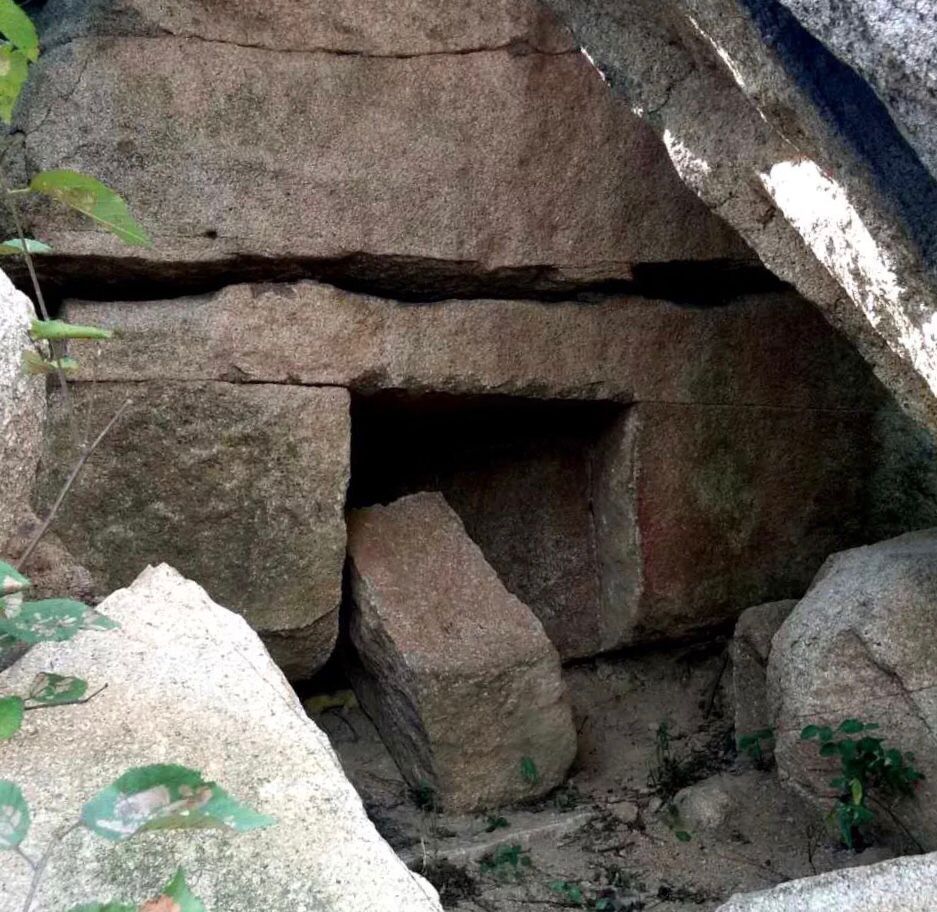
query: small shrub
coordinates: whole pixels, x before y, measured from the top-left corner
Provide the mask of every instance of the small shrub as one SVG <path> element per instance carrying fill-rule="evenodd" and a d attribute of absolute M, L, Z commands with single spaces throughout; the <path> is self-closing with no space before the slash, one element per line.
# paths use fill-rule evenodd
<path fill-rule="evenodd" d="M 821 757 L 839 757 L 841 766 L 840 774 L 829 783 L 840 793 L 830 815 L 836 822 L 844 844 L 851 850 L 864 841 L 863 830 L 874 820 L 875 815 L 868 805 L 869 800 L 888 809 L 884 802 L 914 795 L 916 786 L 925 776 L 913 766 L 913 754 L 893 748 L 885 748 L 883 739 L 863 734 L 880 728 L 877 723 L 864 723 L 855 719 L 846 719 L 834 730 L 828 726 L 809 725 L 803 729 L 800 736 L 802 740 L 817 740 Z M 864 735 L 859 738 L 837 736 Z"/>
<path fill-rule="evenodd" d="M 529 852 L 525 851 L 519 844 L 502 844 L 479 860 L 479 864 L 482 871 L 489 874 L 502 881 L 520 879 L 525 868 L 529 868 L 532 864 Z"/>
<path fill-rule="evenodd" d="M 740 736 L 737 743 L 738 750 L 747 755 L 757 769 L 763 770 L 768 768 L 771 764 L 765 749 L 772 746 L 774 741 L 774 733 L 772 729 L 767 728 Z"/>

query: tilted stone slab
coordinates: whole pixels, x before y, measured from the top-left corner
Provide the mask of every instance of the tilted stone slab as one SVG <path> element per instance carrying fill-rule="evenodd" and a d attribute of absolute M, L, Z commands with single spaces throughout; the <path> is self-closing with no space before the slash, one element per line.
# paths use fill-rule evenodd
<path fill-rule="evenodd" d="M 390 505 L 354 511 L 349 515 L 349 553 L 353 607 L 349 631 L 361 664 L 352 678 L 360 703 L 373 720 L 406 779 L 416 788 L 428 788 L 447 810 L 475 810 L 541 795 L 562 782 L 576 752 L 576 737 L 558 656 L 534 614 L 505 589 L 442 495 L 426 493 L 403 498 Z"/>
<path fill-rule="evenodd" d="M 348 391 L 279 386 L 165 382 L 141 384 L 74 384 L 71 397 L 75 411 L 97 431 L 127 398 L 133 403 L 84 468 L 57 518 L 55 530 L 76 559 L 89 569 L 102 592 L 130 583 L 146 563 L 171 561 L 248 619 L 266 640 L 275 658 L 290 676 L 308 676 L 328 658 L 336 639 L 345 547 L 344 504 L 349 472 L 350 424 Z M 43 508 L 51 502 L 74 459 L 65 410 L 58 399 L 52 412 L 38 494 Z"/>
<path fill-rule="evenodd" d="M 56 206 L 29 208 L 34 231 L 55 248 L 44 268 L 74 277 L 145 276 L 165 282 L 204 281 L 207 275 L 302 275 L 314 262 L 341 261 L 361 279 L 408 288 L 451 279 L 456 290 L 472 277 L 517 272 L 525 286 L 549 288 L 632 277 L 634 264 L 709 260 L 758 265 L 750 250 L 682 185 L 654 133 L 608 93 L 594 69 L 558 26 L 552 39 L 527 2 L 521 24 L 505 25 L 504 3 L 489 19 L 483 2 L 471 13 L 424 13 L 408 0 L 385 5 L 390 14 L 363 12 L 362 21 L 424 18 L 426 36 L 434 18 L 455 31 L 445 39 L 389 42 L 337 38 L 342 15 L 296 0 L 261 14 L 281 21 L 241 41 L 251 12 L 197 16 L 166 3 L 117 17 L 136 34 L 79 37 L 49 49 L 37 65 L 17 120 L 24 133 L 25 172 L 64 167 L 92 173 L 121 191 L 156 242 L 152 249 L 129 249 Z M 48 20 L 82 20 L 89 4 L 58 2 L 45 9 Z M 355 23 L 356 31 L 376 35 L 379 28 Z M 88 122 L 107 125 L 89 137 Z M 61 22 L 58 33 L 81 32 Z"/>
<path fill-rule="evenodd" d="M 900 912 L 932 912 L 937 902 L 937 853 L 893 859 L 872 865 L 856 867 L 792 881 L 765 891 L 735 895 L 716 912 Z"/>
<path fill-rule="evenodd" d="M 817 741 L 801 741 L 800 732 L 809 724 L 837 726 L 847 718 L 882 726 L 875 736 L 885 739 L 886 747 L 913 752 L 916 766 L 927 776 L 918 786 L 913 800 L 904 799 L 894 808 L 903 828 L 907 826 L 925 849 L 937 849 L 937 645 L 933 633 L 937 623 L 937 530 L 930 529 L 833 555 L 822 567 L 810 589 L 775 635 L 768 666 L 769 697 L 776 722 L 776 758 L 782 782 L 825 807 L 836 799 L 829 782 L 839 774 L 837 758 L 819 758 Z M 890 818 L 875 807 L 878 826 L 890 826 Z"/>
<path fill-rule="evenodd" d="M 81 633 L 71 642 L 39 645 L 0 677 L 0 693 L 27 693 L 36 674 L 49 671 L 85 678 L 92 690 L 108 685 L 86 704 L 28 713 L 22 730 L 3 746 L 2 775 L 20 785 L 32 810 L 32 825 L 22 849 L 32 858 L 40 857 L 58 832 L 77 821 L 82 805 L 131 767 L 172 762 L 196 769 L 251 808 L 276 818 L 275 826 L 242 834 L 216 830 L 150 833 L 116 845 L 83 828 L 68 834 L 52 854 L 33 906 L 34 912 L 60 912 L 91 901 L 121 900 L 137 904 L 157 894 L 180 865 L 207 909 L 219 912 L 359 912 L 365 908 L 377 912 L 441 912 L 435 890 L 407 869 L 376 831 L 323 733 L 313 724 L 257 637 L 240 617 L 211 601 L 204 590 L 166 565 L 146 569 L 129 589 L 119 590 L 102 603 L 99 610 L 121 625 L 119 630 Z M 0 867 L 0 912 L 21 912 L 33 872 L 11 852 Z"/>
<path fill-rule="evenodd" d="M 744 296 L 723 304 L 715 291 L 711 307 L 690 307 L 639 297 L 621 297 L 594 303 L 480 300 L 409 304 L 344 291 L 328 285 L 303 282 L 295 284 L 231 286 L 211 295 L 147 302 L 69 302 L 66 313 L 72 321 L 114 328 L 120 334 L 117 343 L 83 344 L 78 378 L 103 380 L 202 379 L 340 385 L 363 391 L 402 389 L 470 394 L 487 393 L 533 397 L 663 401 L 843 409 L 875 407 L 882 395 L 862 360 L 805 299 L 788 292 Z"/>

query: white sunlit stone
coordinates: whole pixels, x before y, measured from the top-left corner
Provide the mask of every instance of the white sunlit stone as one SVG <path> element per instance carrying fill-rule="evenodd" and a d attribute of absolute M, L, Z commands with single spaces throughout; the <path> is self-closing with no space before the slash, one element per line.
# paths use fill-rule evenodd
<path fill-rule="evenodd" d="M 908 359 L 937 395 L 937 314 L 932 313 L 918 326 L 909 315 L 907 291 L 898 278 L 890 254 L 877 242 L 850 201 L 843 187 L 821 171 L 813 160 L 781 161 L 760 175 L 761 181 L 784 216 L 803 238 L 816 256 L 861 310 L 873 327 L 879 327 L 886 318 L 897 331 L 897 339 L 889 338 L 888 342 L 897 353 Z"/>

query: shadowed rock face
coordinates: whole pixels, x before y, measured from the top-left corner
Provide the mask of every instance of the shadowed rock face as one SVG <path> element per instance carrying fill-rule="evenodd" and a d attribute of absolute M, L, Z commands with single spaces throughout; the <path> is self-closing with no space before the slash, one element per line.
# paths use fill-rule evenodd
<path fill-rule="evenodd" d="M 19 115 L 28 170 L 63 166 L 92 172 L 121 190 L 156 241 L 153 250 L 128 250 L 51 206 L 31 210 L 34 229 L 57 250 L 43 268 L 67 284 L 84 268 L 110 282 L 150 276 L 197 286 L 209 276 L 280 278 L 336 274 L 386 287 L 431 286 L 435 280 L 450 295 L 509 285 L 542 291 L 632 280 L 635 265 L 709 261 L 753 267 L 757 262 L 741 240 L 682 186 L 653 131 L 612 98 L 564 30 L 533 3 L 453 4 L 434 2 L 311 4 L 293 0 L 207 10 L 204 4 L 52 2 L 44 10 L 47 45 Z"/>
<path fill-rule="evenodd" d="M 768 267 L 822 307 L 832 321 L 843 328 L 899 400 L 932 426 L 935 422 L 934 394 L 937 390 L 937 350 L 930 322 L 934 312 L 937 242 L 932 215 L 937 189 L 932 176 L 895 126 L 873 91 L 797 22 L 786 8 L 773 0 L 673 0 L 626 3 L 616 0 L 548 0 L 605 72 L 613 88 L 659 131 L 677 168 L 689 186 L 748 241 Z M 910 53 L 934 46 L 934 28 L 915 30 Z M 808 21 L 819 22 L 826 6 L 821 7 Z"/>
<path fill-rule="evenodd" d="M 479 810 L 545 794 L 563 781 L 576 752 L 576 735 L 557 653 L 534 614 L 506 590 L 441 494 L 423 494 L 403 498 L 391 504 L 352 512 L 349 517 L 349 548 L 352 600 L 350 635 L 361 664 L 352 677 L 357 695 L 391 751 L 400 770 L 414 788 L 429 787 L 447 810 Z"/>

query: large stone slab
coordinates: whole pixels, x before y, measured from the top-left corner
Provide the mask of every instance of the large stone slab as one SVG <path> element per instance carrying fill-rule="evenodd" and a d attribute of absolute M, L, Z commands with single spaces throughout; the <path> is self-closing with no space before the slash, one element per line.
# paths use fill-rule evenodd
<path fill-rule="evenodd" d="M 836 762 L 819 758 L 816 741 L 801 742 L 799 735 L 806 724 L 838 726 L 847 717 L 882 725 L 878 734 L 889 746 L 915 753 L 915 764 L 927 777 L 919 786 L 914 800 L 903 800 L 896 813 L 926 849 L 937 847 L 937 753 L 937 647 L 932 633 L 937 623 L 937 530 L 926 530 L 834 555 L 824 565 L 810 589 L 774 637 L 768 668 L 769 693 L 776 722 L 776 757 L 782 781 L 812 799 L 826 805 L 832 801 L 829 781 L 835 776 Z M 888 815 L 878 814 L 880 825 L 888 825 Z"/>
<path fill-rule="evenodd" d="M 765 891 L 734 896 L 716 912 L 827 912 L 932 912 L 937 896 L 934 884 L 937 877 L 937 855 L 929 854 L 913 857 L 905 857 L 791 881 Z"/>
<path fill-rule="evenodd" d="M 896 126 L 875 91 L 800 24 L 781 3 L 744 0 L 547 0 L 547 5 L 562 16 L 620 95 L 658 131 L 685 182 L 756 250 L 763 263 L 818 304 L 847 333 L 896 397 L 933 428 L 937 425 L 937 343 L 932 322 L 937 302 L 937 243 L 932 214 L 937 203 L 937 183 Z M 874 56 L 876 74 L 914 70 L 917 57 L 934 58 L 933 16 L 905 4 L 792 2 L 795 11 L 809 10 L 805 21 L 837 50 L 842 42 L 820 22 L 830 20 Z M 872 49 L 887 45 L 874 12 L 867 31 L 858 8 L 887 12 L 890 34 L 906 29 L 900 60 Z M 920 71 L 913 85 L 925 90 L 932 77 Z"/>
<path fill-rule="evenodd" d="M 416 294 L 424 288 L 463 290 L 480 277 L 490 284 L 516 273 L 516 284 L 544 289 L 632 277 L 634 264 L 717 259 L 755 266 L 750 250 L 682 186 L 654 133 L 610 97 L 586 59 L 559 30 L 552 39 L 526 2 L 519 20 L 509 23 L 502 2 L 490 16 L 483 3 L 460 5 L 400 0 L 379 13 L 346 7 L 343 13 L 360 17 L 342 38 L 343 12 L 293 0 L 263 11 L 264 27 L 250 11 L 196 16 L 192 6 L 130 4 L 118 18 L 133 34 L 77 37 L 48 51 L 38 64 L 19 116 L 28 172 L 62 166 L 90 172 L 120 189 L 156 242 L 152 250 L 130 250 L 57 208 L 41 206 L 30 211 L 34 231 L 53 244 L 56 254 L 42 265 L 51 273 L 65 271 L 71 284 L 109 277 L 151 277 L 162 282 L 230 281 L 231 274 L 296 276 L 339 263 L 344 274 Z M 53 2 L 44 11 L 62 32 L 82 32 L 63 21 L 84 19 L 90 4 Z M 380 40 L 372 37 L 400 14 L 397 28 Z M 105 125 L 89 135 L 88 122 Z"/>
<path fill-rule="evenodd" d="M 3 746 L 3 777 L 19 783 L 32 809 L 32 826 L 22 849 L 39 858 L 57 832 L 76 820 L 83 804 L 130 767 L 175 762 L 199 770 L 250 806 L 277 819 L 276 826 L 242 835 L 207 830 L 152 833 L 115 846 L 83 828 L 69 834 L 54 852 L 32 909 L 36 912 L 55 912 L 94 900 L 124 899 L 138 903 L 156 894 L 180 864 L 208 909 L 229 912 L 297 912 L 349 912 L 355 910 L 440 912 L 434 890 L 408 870 L 376 832 L 323 733 L 312 722 L 255 635 L 241 618 L 212 602 L 204 590 L 165 565 L 146 569 L 130 588 L 116 592 L 99 607 L 121 626 L 117 631 L 81 634 L 69 643 L 40 645 L 0 676 L 0 692 L 27 692 L 36 673 L 51 671 L 84 677 L 93 689 L 108 684 L 90 703 L 28 714 L 22 731 Z M 0 912 L 20 912 L 31 876 L 26 864 L 11 856 L 0 869 Z"/>
<path fill-rule="evenodd" d="M 102 423 L 128 398 L 133 404 L 97 450 L 72 489 L 56 521 L 55 531 L 104 592 L 130 582 L 146 563 L 170 560 L 247 618 L 266 640 L 275 658 L 290 676 L 308 676 L 328 658 L 336 639 L 345 547 L 344 504 L 349 472 L 350 425 L 348 392 L 344 390 L 262 385 L 166 382 L 142 384 L 73 384 L 72 402 L 85 421 Z M 52 500 L 73 456 L 61 402 L 55 402 L 38 491 L 42 507 Z"/>
<path fill-rule="evenodd" d="M 593 502 L 602 594 L 600 643 L 607 649 L 626 644 L 691 635 L 732 620 L 748 605 L 800 595 L 830 551 L 862 540 L 869 454 L 863 450 L 871 420 L 847 412 L 718 407 L 661 403 L 637 403 L 608 432 L 598 451 Z"/>
<path fill-rule="evenodd" d="M 32 348 L 28 334 L 29 326 L 36 315 L 31 301 L 15 288 L 6 274 L 0 271 L 0 478 L 3 482 L 0 497 L 0 548 L 11 533 L 18 516 L 28 503 L 42 446 L 42 431 L 45 414 L 45 384 L 42 377 L 28 377 L 23 370 L 23 354 Z"/>
<path fill-rule="evenodd" d="M 475 810 L 541 795 L 562 782 L 576 752 L 576 735 L 557 653 L 534 614 L 506 590 L 467 533 L 458 517 L 439 494 L 415 494 L 387 506 L 354 511 L 349 516 L 350 577 L 354 608 L 348 625 L 361 665 L 352 679 L 360 702 L 373 720 L 406 779 L 415 787 L 428 789 L 449 810 Z"/>
<path fill-rule="evenodd" d="M 112 327 L 120 334 L 118 342 L 84 345 L 78 379 L 115 380 L 204 379 L 342 385 L 364 392 L 386 389 L 553 398 L 607 399 L 847 409 L 875 408 L 882 394 L 862 361 L 807 300 L 787 291 L 726 299 L 717 287 L 707 296 L 704 308 L 639 297 L 617 296 L 595 303 L 540 303 L 528 300 L 452 300 L 416 305 L 347 292 L 328 285 L 303 282 L 294 285 L 233 285 L 213 294 L 160 301 L 69 302 L 66 313 L 76 322 Z"/>

